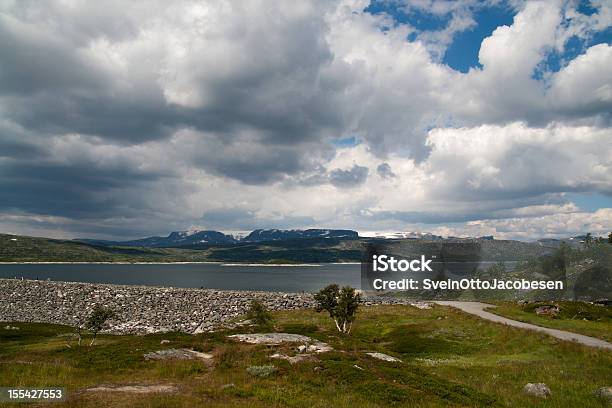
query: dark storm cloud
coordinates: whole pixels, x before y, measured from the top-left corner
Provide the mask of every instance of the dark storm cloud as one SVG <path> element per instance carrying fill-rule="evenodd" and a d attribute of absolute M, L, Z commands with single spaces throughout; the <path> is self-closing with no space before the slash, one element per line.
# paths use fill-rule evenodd
<path fill-rule="evenodd" d="M 47 90 L 56 90 L 103 87 L 102 75 L 97 70 L 96 66 L 88 63 L 76 54 L 71 44 L 50 37 L 32 28 L 9 16 L 0 15 L 0 81 L 0 94 L 31 94 Z"/>
<path fill-rule="evenodd" d="M 135 41 L 141 29 L 139 17 L 145 18 L 154 11 L 135 5 L 126 5 L 126 15 L 114 13 L 103 7 L 76 6 L 70 9 L 54 3 L 23 2 L 6 6 L 7 15 L 0 18 L 0 99 L 5 117 L 43 136 L 55 134 L 78 133 L 98 136 L 108 143 L 133 144 L 170 137 L 177 129 L 188 128 L 211 133 L 224 143 L 231 143 L 243 129 L 251 129 L 259 134 L 256 143 L 263 146 L 289 146 L 288 159 L 273 157 L 273 163 L 259 167 L 231 159 L 223 161 L 218 151 L 213 160 L 193 163 L 215 173 L 250 183 L 265 183 L 303 169 L 304 160 L 294 160 L 301 153 L 301 143 L 320 140 L 324 131 L 337 131 L 344 123 L 333 95 L 341 91 L 347 79 L 340 76 L 324 79 L 320 77 L 321 67 L 330 62 L 332 57 L 328 46 L 322 39 L 325 29 L 321 15 L 289 17 L 293 20 L 258 21 L 259 16 L 243 17 L 233 14 L 232 19 L 248 19 L 253 33 L 242 34 L 215 51 L 203 38 L 189 38 L 191 49 L 186 57 L 176 61 L 163 57 L 168 50 L 160 41 L 141 51 L 144 57 L 136 58 L 129 53 L 121 63 L 130 68 L 118 70 L 106 60 L 104 53 L 113 51 L 106 48 L 97 53 L 89 47 L 97 42 L 121 45 L 124 40 Z M 206 103 L 200 106 L 184 105 L 164 93 L 173 86 L 174 81 L 185 81 L 186 92 L 205 95 Z M 210 52 L 225 53 L 232 50 L 253 54 L 247 58 L 233 57 L 229 67 L 209 57 Z M 224 29 L 231 35 L 234 28 L 231 24 Z"/>
<path fill-rule="evenodd" d="M 273 228 L 281 224 L 286 228 L 302 228 L 309 225 L 315 225 L 316 221 L 312 217 L 304 216 L 283 216 L 272 219 L 259 217 L 255 212 L 242 208 L 232 207 L 224 208 L 207 211 L 205 212 L 199 222 L 207 228 L 223 230 L 251 230 L 261 228 Z"/>
<path fill-rule="evenodd" d="M 109 143 L 132 144 L 168 137 L 175 127 L 181 126 L 181 116 L 175 109 L 165 107 L 159 97 L 143 98 L 134 101 L 129 95 L 113 98 L 102 92 L 98 95 L 75 95 L 67 93 L 57 93 L 45 92 L 26 98 L 5 98 L 7 106 L 6 110 L 11 119 L 25 127 L 42 135 L 74 133 L 93 135 L 103 138 Z"/>
<path fill-rule="evenodd" d="M 396 177 L 396 174 L 392 171 L 391 166 L 387 163 L 386 162 L 379 165 L 378 165 L 376 170 L 378 175 L 383 178 L 392 178 Z"/>
<path fill-rule="evenodd" d="M 454 223 L 463 223 L 483 219 L 483 214 L 487 215 L 487 220 L 501 220 L 513 217 L 535 217 L 548 214 L 553 206 L 556 211 L 571 212 L 577 209 L 572 207 L 566 207 L 563 211 L 563 206 L 570 204 L 563 195 L 552 193 L 534 193 L 529 196 L 510 197 L 484 200 L 476 200 L 466 203 L 462 201 L 462 206 L 444 206 L 440 210 L 420 211 L 378 211 L 368 216 L 371 220 L 380 221 L 393 219 L 401 222 L 410 223 L 435 224 Z M 537 206 L 544 202 L 548 204 L 542 207 Z"/>
<path fill-rule="evenodd" d="M 0 126 L 0 158 L 12 159 L 13 158 L 24 159 L 26 160 L 45 155 L 45 149 L 29 141 L 19 137 L 25 135 L 14 135 L 11 131 Z"/>
<path fill-rule="evenodd" d="M 339 169 L 335 169 L 330 172 L 330 182 L 335 186 L 341 188 L 345 188 L 356 187 L 364 183 L 368 176 L 369 171 L 367 167 L 357 165 L 353 165 L 351 169 L 347 170 Z"/>
<path fill-rule="evenodd" d="M 301 172 L 306 172 L 310 174 L 319 167 L 319 161 L 333 155 L 333 150 L 329 149 L 316 143 L 306 143 L 289 146 L 282 144 L 273 145 L 261 141 L 261 131 L 254 135 L 249 132 L 242 136 L 235 135 L 234 140 L 225 140 L 214 135 L 195 132 L 187 132 L 177 138 L 177 144 L 182 145 L 178 148 L 180 157 L 186 157 L 196 166 L 213 174 L 238 180 L 248 185 L 261 185 L 279 181 L 289 180 L 289 176 L 294 175 L 298 177 Z M 319 158 L 313 158 L 303 151 L 318 151 Z"/>
<path fill-rule="evenodd" d="M 264 156 L 260 155 L 254 157 L 228 156 L 207 160 L 200 163 L 200 167 L 208 169 L 211 173 L 233 178 L 249 185 L 258 185 L 267 184 L 289 174 L 295 173 L 303 168 L 300 158 L 300 155 L 295 152 L 283 152 L 282 149 L 274 149 Z"/>
<path fill-rule="evenodd" d="M 79 163 L 69 164 L 38 161 L 12 161 L 0 162 L 0 210 L 17 210 L 33 213 L 69 217 L 83 217 L 94 215 L 98 217 L 108 217 L 120 210 L 127 214 L 133 215 L 146 206 L 136 205 L 137 201 L 126 202 L 127 195 L 119 192 L 126 189 L 144 187 L 148 183 L 161 179 L 164 175 L 142 172 L 127 164 L 116 163 L 112 166 L 104 168 L 94 163 L 84 161 Z"/>

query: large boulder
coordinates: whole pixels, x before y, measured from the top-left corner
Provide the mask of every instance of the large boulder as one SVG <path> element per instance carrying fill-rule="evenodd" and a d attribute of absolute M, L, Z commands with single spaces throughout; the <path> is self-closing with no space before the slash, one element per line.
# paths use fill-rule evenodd
<path fill-rule="evenodd" d="M 552 395 L 550 388 L 544 383 L 529 383 L 524 386 L 523 391 L 525 394 L 541 398 L 546 398 Z"/>
<path fill-rule="evenodd" d="M 545 305 L 538 307 L 537 307 L 534 312 L 538 315 L 551 316 L 555 316 L 559 314 L 560 310 L 560 308 L 556 305 Z"/>
<path fill-rule="evenodd" d="M 594 393 L 594 395 L 598 398 L 607 402 L 612 405 L 612 387 L 602 387 L 597 389 Z"/>

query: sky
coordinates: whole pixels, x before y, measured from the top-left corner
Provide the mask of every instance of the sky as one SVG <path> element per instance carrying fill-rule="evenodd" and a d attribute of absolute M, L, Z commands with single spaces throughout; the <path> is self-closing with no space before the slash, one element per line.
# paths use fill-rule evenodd
<path fill-rule="evenodd" d="M 606 236 L 612 229 L 612 5 L 611 1 L 336 0 L 288 2 L 283 0 L 147 1 L 60 1 L 0 0 L 0 232 L 62 238 L 78 237 L 128 239 L 190 229 L 241 231 L 262 228 L 348 228 L 360 231 L 415 231 L 457 236 L 493 235 L 501 239 L 559 238 L 586 233 Z"/>

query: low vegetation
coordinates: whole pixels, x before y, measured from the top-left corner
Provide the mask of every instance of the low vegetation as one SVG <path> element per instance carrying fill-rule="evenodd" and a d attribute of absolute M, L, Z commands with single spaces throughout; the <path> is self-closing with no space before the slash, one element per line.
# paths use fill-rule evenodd
<path fill-rule="evenodd" d="M 337 329 L 342 333 L 349 334 L 356 316 L 360 300 L 360 294 L 356 293 L 355 289 L 348 286 L 341 288 L 336 284 L 331 284 L 319 291 L 314 297 L 317 303 L 316 312 L 326 311 L 334 322 Z"/>
<path fill-rule="evenodd" d="M 255 324 L 262 327 L 271 327 L 274 320 L 272 315 L 265 305 L 259 300 L 253 299 L 249 305 L 249 309 L 246 315 L 247 319 L 250 320 Z"/>
<path fill-rule="evenodd" d="M 488 310 L 493 313 L 516 320 L 551 328 L 563 330 L 586 335 L 612 342 L 612 308 L 601 305 L 584 302 L 554 301 L 556 302 L 533 302 L 522 304 L 514 302 L 499 302 L 497 306 Z M 552 306 L 558 309 L 558 313 L 538 313 L 538 309 Z"/>
<path fill-rule="evenodd" d="M 98 335 L 107 325 L 108 321 L 117 317 L 117 314 L 112 310 L 103 306 L 99 305 L 95 305 L 90 314 L 85 324 L 84 328 L 92 334 L 92 338 L 89 346 L 93 346 Z"/>
<path fill-rule="evenodd" d="M 540 333 L 521 330 L 487 322 L 453 309 L 437 306 L 427 310 L 406 306 L 369 306 L 358 309 L 351 336 L 340 335 L 329 316 L 311 310 L 274 312 L 276 331 L 302 334 L 330 344 L 335 351 L 319 354 L 297 363 L 270 358 L 273 353 L 295 354 L 295 345 L 270 346 L 240 343 L 228 339 L 226 335 L 260 330 L 255 326 L 199 335 L 169 333 L 140 336 L 122 336 L 100 335 L 93 347 L 66 347 L 64 336 L 72 332 L 70 327 L 43 324 L 8 322 L 0 327 L 0 386 L 24 387 L 61 386 L 68 388 L 68 401 L 53 405 L 59 407 L 325 407 L 381 407 L 398 406 L 421 407 L 463 406 L 476 407 L 603 407 L 602 402 L 593 394 L 597 388 L 612 385 L 612 352 L 557 340 Z M 210 360 L 145 360 L 144 354 L 160 350 L 185 348 L 213 355 Z M 124 385 L 174 385 L 177 392 L 144 394 L 124 392 L 84 391 L 102 385 L 109 387 Z M 524 394 L 522 390 L 526 383 L 546 383 L 553 393 L 548 399 L 542 399 Z M 399 358 L 401 362 L 380 361 L 369 356 L 367 352 L 378 352 Z"/>

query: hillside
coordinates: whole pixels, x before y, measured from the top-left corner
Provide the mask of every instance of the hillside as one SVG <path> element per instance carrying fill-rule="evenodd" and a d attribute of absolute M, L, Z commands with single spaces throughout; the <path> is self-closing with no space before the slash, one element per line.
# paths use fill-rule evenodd
<path fill-rule="evenodd" d="M 305 239 L 259 243 L 218 244 L 204 243 L 176 248 L 158 248 L 111 246 L 105 246 L 76 241 L 0 234 L 0 262 L 204 262 L 209 261 L 232 262 L 285 263 L 313 263 L 355 261 L 360 261 L 360 246 L 358 242 L 347 247 L 340 239 Z"/>
<path fill-rule="evenodd" d="M 133 246 L 115 245 L 110 241 L 91 241 L 87 242 L 0 234 L 0 262 L 202 262 L 207 261 L 269 263 L 314 263 L 337 262 L 360 262 L 364 248 L 380 248 L 380 252 L 397 253 L 405 257 L 416 256 L 423 254 L 445 254 L 451 259 L 457 261 L 512 261 L 533 259 L 552 252 L 554 248 L 547 247 L 537 243 L 528 243 L 516 241 L 455 239 L 449 240 L 358 238 L 349 233 L 313 233 L 314 237 L 301 236 L 285 239 L 274 239 L 270 241 L 252 242 L 246 240 L 224 242 L 223 238 L 207 231 L 207 237 L 217 237 L 221 242 L 200 242 L 169 247 Z M 152 238 L 148 238 L 147 245 L 152 245 Z M 132 244 L 139 244 L 141 240 L 135 240 Z"/>
<path fill-rule="evenodd" d="M 112 247 L 98 246 L 75 241 L 0 234 L 0 262 L 7 262 L 167 262 L 193 260 L 205 261 L 204 254 L 199 251 L 153 249 L 146 248 Z"/>

